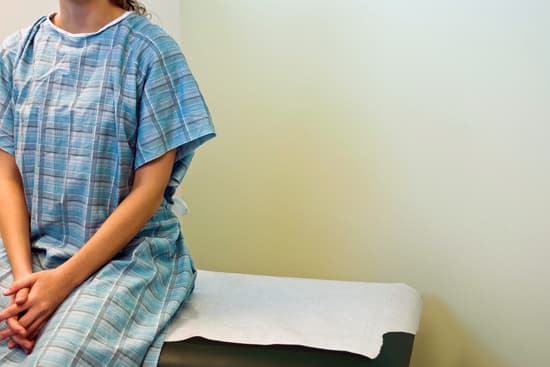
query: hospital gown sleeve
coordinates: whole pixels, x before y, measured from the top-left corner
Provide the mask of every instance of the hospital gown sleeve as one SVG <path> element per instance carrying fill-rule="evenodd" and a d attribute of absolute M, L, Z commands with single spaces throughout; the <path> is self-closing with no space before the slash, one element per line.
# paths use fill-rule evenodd
<path fill-rule="evenodd" d="M 12 98 L 12 84 L 11 67 L 12 69 L 10 54 L 9 40 L 5 40 L 0 47 L 0 149 L 14 155 L 14 138 L 13 134 L 14 130 L 13 105 Z"/>
<path fill-rule="evenodd" d="M 177 149 L 176 160 L 172 176 L 172 184 L 179 183 L 184 175 L 194 151 L 205 142 L 215 136 L 215 132 L 210 113 L 198 86 L 178 45 L 171 37 L 167 36 L 157 40 L 143 60 L 144 78 L 138 106 L 136 153 L 134 164 L 135 169 L 161 156 L 169 150 Z"/>

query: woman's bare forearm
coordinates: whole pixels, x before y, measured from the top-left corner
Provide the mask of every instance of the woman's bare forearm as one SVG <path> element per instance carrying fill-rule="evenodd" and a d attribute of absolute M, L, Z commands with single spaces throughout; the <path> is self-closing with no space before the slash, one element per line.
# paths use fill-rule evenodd
<path fill-rule="evenodd" d="M 0 150 L 0 234 L 10 262 L 14 278 L 17 279 L 32 272 L 30 243 L 29 222 L 29 216 L 25 198 L 21 176 L 16 164 L 14 157 L 7 153 Z"/>
<path fill-rule="evenodd" d="M 58 268 L 64 273 L 64 278 L 71 289 L 77 286 L 110 260 L 130 242 L 143 226 L 158 209 L 161 203 L 171 172 L 176 152 L 172 151 L 136 171 L 135 181 L 131 192 L 107 219 L 99 229 L 79 251 Z"/>

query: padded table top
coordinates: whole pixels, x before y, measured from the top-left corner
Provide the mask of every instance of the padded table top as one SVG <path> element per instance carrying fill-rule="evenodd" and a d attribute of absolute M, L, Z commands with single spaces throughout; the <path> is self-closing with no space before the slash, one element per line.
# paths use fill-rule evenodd
<path fill-rule="evenodd" d="M 384 334 L 395 331 L 415 335 L 419 323 L 422 301 L 417 291 L 403 283 L 377 283 L 327 280 L 216 272 L 199 270 L 194 292 L 168 329 L 166 341 L 172 342 L 197 337 L 223 342 L 256 345 L 298 345 L 325 350 L 346 351 L 375 359 L 381 350 Z"/>

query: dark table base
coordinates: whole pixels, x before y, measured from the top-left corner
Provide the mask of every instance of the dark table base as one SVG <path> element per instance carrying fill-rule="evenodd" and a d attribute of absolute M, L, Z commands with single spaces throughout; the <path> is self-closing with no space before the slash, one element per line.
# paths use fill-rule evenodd
<path fill-rule="evenodd" d="M 378 357 L 374 359 L 351 353 L 325 350 L 301 346 L 277 345 L 271 345 L 267 346 L 218 342 L 196 337 L 184 341 L 164 343 L 158 367 L 320 367 L 324 366 L 337 367 L 408 367 L 413 347 L 414 335 L 401 332 L 392 332 L 384 335 L 382 348 Z"/>

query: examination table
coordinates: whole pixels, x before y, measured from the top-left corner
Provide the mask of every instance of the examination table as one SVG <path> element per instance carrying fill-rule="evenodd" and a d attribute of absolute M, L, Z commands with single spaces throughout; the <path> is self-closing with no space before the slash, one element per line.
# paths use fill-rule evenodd
<path fill-rule="evenodd" d="M 160 356 L 159 367 L 315 367 L 325 366 L 346 367 L 408 367 L 411 356 L 414 338 L 419 323 L 422 305 L 421 297 L 413 288 L 401 283 L 376 283 L 324 280 L 215 272 L 199 270 L 194 292 L 168 330 L 167 337 Z"/>

